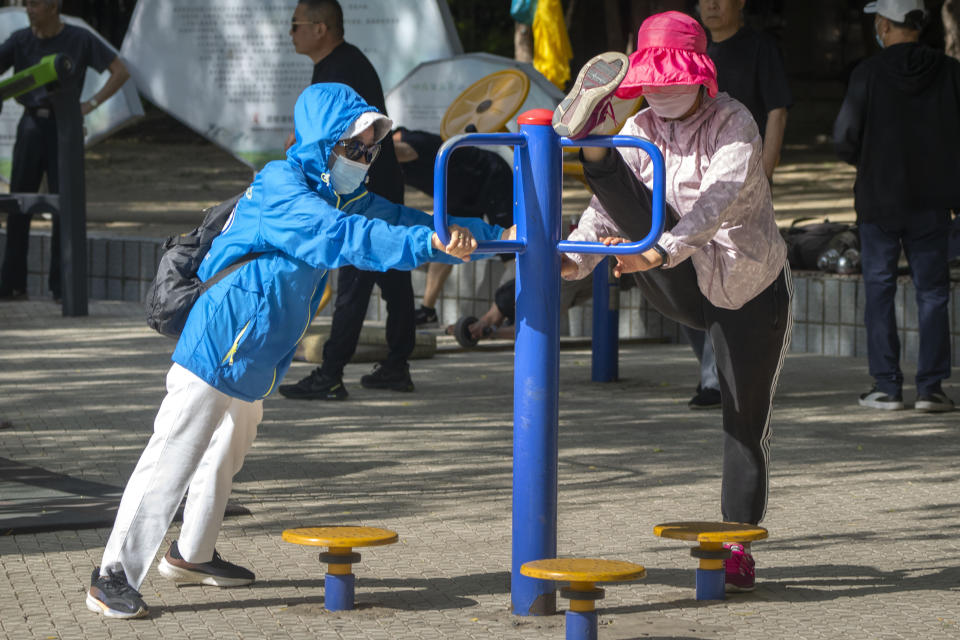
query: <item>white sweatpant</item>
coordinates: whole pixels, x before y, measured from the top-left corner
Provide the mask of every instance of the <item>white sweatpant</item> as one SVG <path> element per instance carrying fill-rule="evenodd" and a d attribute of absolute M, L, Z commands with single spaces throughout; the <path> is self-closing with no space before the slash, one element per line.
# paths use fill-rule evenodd
<path fill-rule="evenodd" d="M 123 570 L 129 583 L 138 590 L 189 486 L 178 545 L 182 557 L 189 562 L 203 563 L 211 560 L 232 484 L 232 478 L 239 470 L 256 435 L 257 427 L 262 418 L 262 401 L 246 402 L 224 394 L 178 364 L 173 364 L 166 377 L 167 394 L 155 419 L 154 433 L 142 454 L 124 490 L 114 526 L 104 552 L 101 564 L 101 576 L 109 570 Z"/>

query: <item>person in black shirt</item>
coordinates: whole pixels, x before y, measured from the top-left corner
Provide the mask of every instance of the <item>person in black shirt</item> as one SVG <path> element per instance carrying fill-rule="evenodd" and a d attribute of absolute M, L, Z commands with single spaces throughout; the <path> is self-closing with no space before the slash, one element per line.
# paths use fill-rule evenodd
<path fill-rule="evenodd" d="M 869 372 L 875 383 L 871 389 L 859 396 L 858 405 L 883 410 L 903 410 L 901 352 L 896 323 L 897 266 L 902 251 L 906 256 L 915 288 L 919 335 L 914 409 L 925 412 L 951 411 L 955 403 L 943 393 L 942 381 L 951 375 L 951 352 L 949 322 L 950 280 L 948 262 L 949 210 L 960 204 L 960 62 L 918 42 L 924 19 L 924 0 L 887 0 L 868 4 L 863 12 L 876 14 L 875 27 L 882 51 L 860 63 L 853 72 L 833 130 L 834 145 L 841 159 L 856 166 L 855 205 L 861 244 L 861 260 L 865 297 L 864 318 L 866 329 Z"/>
<path fill-rule="evenodd" d="M 303 379 L 294 384 L 279 386 L 278 391 L 287 398 L 341 400 L 349 396 L 342 382 L 343 371 L 356 349 L 374 283 L 379 286 L 387 307 L 386 337 L 388 348 L 387 359 L 376 366 L 373 372 L 361 378 L 361 385 L 367 388 L 413 391 L 414 385 L 409 373 L 408 359 L 415 346 L 414 296 L 410 271 L 393 270 L 378 272 L 364 271 L 352 266 L 343 266 L 338 269 L 337 293 L 329 337 L 323 348 L 323 363 Z M 337 0 L 301 0 L 294 11 L 290 33 L 296 52 L 311 58 L 315 65 L 311 83 L 338 82 L 351 87 L 370 105 L 386 115 L 384 94 L 377 72 L 361 50 L 344 40 L 343 11 Z M 367 184 L 369 191 L 403 205 L 404 183 L 391 136 L 382 139 L 378 162 L 372 165 Z M 294 141 L 288 138 L 288 146 Z"/>
<path fill-rule="evenodd" d="M 719 88 L 744 105 L 754 117 L 763 140 L 763 166 L 768 179 L 772 180 L 774 170 L 779 161 L 787 117 L 787 111 L 792 104 L 792 98 L 779 49 L 775 41 L 766 34 L 757 32 L 744 25 L 742 11 L 746 0 L 699 0 L 701 19 L 710 33 L 707 51 L 717 68 Z"/>
<path fill-rule="evenodd" d="M 59 0 L 26 0 L 26 10 L 31 26 L 14 32 L 0 47 L 0 74 L 11 67 L 17 72 L 36 64 L 45 56 L 51 54 L 66 54 L 80 71 L 70 80 L 82 86 L 86 69 L 90 66 L 101 73 L 109 69 L 110 76 L 101 89 L 87 101 L 78 105 L 84 116 L 115 94 L 130 75 L 121 60 L 93 34 L 82 28 L 64 24 L 60 19 Z M 58 166 L 57 127 L 47 89 L 42 87 L 16 98 L 25 109 L 18 126 L 12 161 L 10 188 L 11 193 L 36 193 L 45 174 L 49 193 L 58 193 Z M 0 300 L 26 299 L 27 261 L 31 215 L 9 214 L 3 263 L 0 272 Z M 54 298 L 59 299 L 61 278 L 59 223 L 58 216 L 54 216 L 53 221 L 49 286 Z"/>
<path fill-rule="evenodd" d="M 779 50 L 773 39 L 744 26 L 742 11 L 746 0 L 699 0 L 700 16 L 710 35 L 707 51 L 717 68 L 719 88 L 747 107 L 757 124 L 763 143 L 762 161 L 765 174 L 771 182 L 780 157 L 788 109 L 793 103 Z M 720 391 L 714 350 L 704 331 L 682 327 L 700 362 L 700 380 L 695 394 L 688 404 L 691 409 L 720 408 Z"/>
<path fill-rule="evenodd" d="M 448 164 L 447 209 L 450 214 L 462 217 L 486 218 L 489 223 L 510 227 L 513 223 L 513 174 L 511 166 L 495 152 L 474 147 L 465 147 L 453 151 Z M 403 173 L 405 183 L 432 197 L 434 193 L 434 168 L 436 157 L 443 142 L 442 137 L 431 132 L 400 127 L 393 133 L 394 145 Z M 428 268 L 422 303 L 415 315 L 416 326 L 436 326 L 440 323 L 435 306 L 444 283 L 451 272 L 453 265 L 432 262 Z M 514 258 L 513 253 L 500 255 L 505 260 Z"/>

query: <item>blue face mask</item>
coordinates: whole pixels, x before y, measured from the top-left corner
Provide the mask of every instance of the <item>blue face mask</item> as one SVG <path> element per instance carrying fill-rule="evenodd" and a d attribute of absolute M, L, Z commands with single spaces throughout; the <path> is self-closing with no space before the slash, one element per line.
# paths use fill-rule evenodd
<path fill-rule="evenodd" d="M 877 26 L 875 22 L 875 37 L 877 42 L 881 49 L 885 49 L 885 45 L 882 38 L 877 30 Z"/>
<path fill-rule="evenodd" d="M 370 165 L 350 160 L 343 156 L 337 155 L 330 171 L 330 177 L 331 185 L 335 192 L 339 194 L 350 194 L 357 190 L 364 182 Z"/>

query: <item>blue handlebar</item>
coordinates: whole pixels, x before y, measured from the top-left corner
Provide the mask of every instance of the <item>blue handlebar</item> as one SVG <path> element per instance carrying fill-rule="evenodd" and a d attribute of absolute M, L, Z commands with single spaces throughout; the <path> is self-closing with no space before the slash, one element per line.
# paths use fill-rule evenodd
<path fill-rule="evenodd" d="M 526 146 L 526 139 L 523 135 L 508 133 L 487 133 L 485 134 L 463 134 L 452 137 L 443 144 L 438 153 L 434 169 L 434 228 L 441 242 L 445 245 L 451 240 L 447 223 L 446 188 L 446 172 L 450 154 L 457 148 L 463 146 Z M 521 252 L 526 248 L 522 240 L 498 240 L 479 243 L 474 253 L 508 253 Z"/>
<path fill-rule="evenodd" d="M 661 152 L 653 143 L 647 140 L 630 136 L 618 135 L 614 136 L 591 136 L 575 141 L 565 138 L 560 139 L 561 145 L 567 147 L 636 147 L 642 149 L 651 158 L 653 170 L 652 209 L 651 228 L 647 236 L 639 241 L 612 246 L 608 246 L 598 242 L 584 242 L 563 240 L 558 243 L 558 251 L 565 252 L 587 254 L 616 255 L 639 254 L 653 246 L 662 234 L 664 222 L 664 160 Z"/>
<path fill-rule="evenodd" d="M 635 147 L 641 149 L 651 157 L 653 170 L 652 207 L 651 228 L 647 236 L 638 241 L 611 246 L 596 242 L 560 241 L 557 245 L 558 252 L 610 255 L 640 254 L 654 245 L 662 233 L 664 224 L 664 161 L 660 150 L 650 141 L 630 136 L 618 135 L 614 136 L 591 136 L 575 141 L 565 138 L 560 138 L 561 147 Z M 526 146 L 525 135 L 510 133 L 488 133 L 484 134 L 460 134 L 449 139 L 440 147 L 434 169 L 434 228 L 441 242 L 446 245 L 451 240 L 447 222 L 446 172 L 450 154 L 456 149 L 463 146 Z M 526 247 L 524 240 L 502 240 L 479 243 L 475 253 L 502 253 L 523 252 Z"/>

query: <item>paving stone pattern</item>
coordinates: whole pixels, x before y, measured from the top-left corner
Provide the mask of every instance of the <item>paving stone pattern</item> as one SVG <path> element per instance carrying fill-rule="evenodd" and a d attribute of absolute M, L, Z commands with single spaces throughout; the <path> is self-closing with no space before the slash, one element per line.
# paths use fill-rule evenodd
<path fill-rule="evenodd" d="M 857 407 L 854 398 L 870 384 L 863 358 L 793 354 L 787 359 L 774 412 L 772 486 L 766 524 L 772 537 L 755 546 L 760 578 L 756 592 L 700 604 L 693 600 L 694 565 L 687 543 L 654 538 L 652 528 L 658 521 L 719 518 L 720 426 L 717 412 L 690 412 L 685 405 L 697 381 L 693 356 L 684 345 L 641 345 L 621 348 L 619 384 L 591 384 L 589 350 L 561 353 L 559 554 L 630 560 L 647 566 L 646 580 L 608 587 L 602 606 L 600 638 L 877 639 L 960 638 L 960 414 L 879 413 Z M 521 618 L 509 613 L 512 352 L 443 353 L 414 363 L 415 394 L 366 391 L 357 382 L 370 365 L 350 365 L 345 373 L 351 399 L 342 403 L 296 402 L 270 396 L 255 445 L 237 477 L 233 497 L 253 514 L 226 520 L 217 547 L 224 557 L 254 569 L 259 580 L 248 588 L 176 587 L 152 569 L 141 589 L 153 615 L 137 622 L 105 620 L 85 609 L 83 596 L 109 530 L 98 529 L 0 537 L 0 638 L 370 638 L 563 638 L 563 617 Z M 93 301 L 89 318 L 64 318 L 50 301 L 0 304 L 0 417 L 14 423 L 0 432 L 0 456 L 91 481 L 123 485 L 149 436 L 173 343 L 147 330 L 134 303 Z M 315 549 L 284 543 L 279 534 L 289 527 L 345 524 L 388 527 L 400 533 L 400 544 L 360 551 L 356 611 L 333 613 L 323 611 L 323 577 Z M 294 364 L 289 378 L 304 376 L 310 365 Z M 960 385 L 950 383 L 946 391 L 960 401 Z"/>

